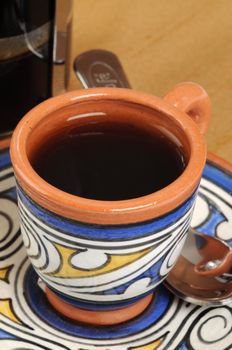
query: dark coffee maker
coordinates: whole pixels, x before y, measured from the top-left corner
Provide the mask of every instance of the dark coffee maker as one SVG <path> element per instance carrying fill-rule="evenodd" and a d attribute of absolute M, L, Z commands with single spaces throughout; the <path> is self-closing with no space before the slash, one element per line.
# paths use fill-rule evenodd
<path fill-rule="evenodd" d="M 1 0 L 0 3 L 0 134 L 12 131 L 23 115 L 35 105 L 51 96 L 53 40 L 53 35 L 55 7 L 55 0 Z"/>

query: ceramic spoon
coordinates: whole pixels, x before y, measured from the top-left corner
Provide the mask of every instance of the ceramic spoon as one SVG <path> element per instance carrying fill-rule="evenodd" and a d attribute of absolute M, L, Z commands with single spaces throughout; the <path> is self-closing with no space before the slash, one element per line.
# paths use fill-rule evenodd
<path fill-rule="evenodd" d="M 229 245 L 222 241 L 214 237 L 209 236 L 202 234 L 191 228 L 189 231 L 188 236 L 186 242 L 182 251 L 182 256 L 184 257 L 194 264 L 194 270 L 199 276 L 214 277 L 225 282 L 232 281 L 232 250 Z M 191 261 L 191 253 L 195 253 L 193 255 L 193 261 Z"/>
<path fill-rule="evenodd" d="M 229 303 L 232 299 L 232 250 L 227 244 L 216 238 L 201 234 L 190 228 L 188 236 L 180 257 L 165 281 L 165 285 L 175 294 L 185 300 L 202 305 L 208 304 L 219 305 Z M 79 55 L 74 61 L 74 72 L 85 88 L 98 87 L 114 87 L 131 88 L 121 64 L 116 55 L 109 51 L 103 50 L 90 50 Z"/>
<path fill-rule="evenodd" d="M 188 234 L 187 239 L 182 250 L 181 255 L 164 283 L 166 287 L 179 297 L 187 301 L 200 305 L 212 305 L 217 306 L 230 303 L 232 300 L 232 249 L 224 242 L 216 238 L 199 233 L 191 228 L 190 227 Z"/>

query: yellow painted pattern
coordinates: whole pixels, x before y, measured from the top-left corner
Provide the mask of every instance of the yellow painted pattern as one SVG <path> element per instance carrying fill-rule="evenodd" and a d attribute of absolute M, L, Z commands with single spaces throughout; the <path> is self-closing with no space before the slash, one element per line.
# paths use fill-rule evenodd
<path fill-rule="evenodd" d="M 8 267 L 0 269 L 0 279 L 3 280 L 7 280 L 7 278 L 9 271 L 11 267 L 12 266 L 8 266 Z"/>
<path fill-rule="evenodd" d="M 21 322 L 17 317 L 14 312 L 11 305 L 11 300 L 9 299 L 3 299 L 5 300 L 0 300 L 0 314 L 1 314 L 5 316 L 11 320 L 16 323 L 21 324 Z"/>
<path fill-rule="evenodd" d="M 160 344 L 161 344 L 162 340 L 163 339 L 158 339 L 160 340 L 155 340 L 155 341 L 146 345 L 144 345 L 140 347 L 135 347 L 129 349 L 133 350 L 153 350 L 157 349 Z"/>
<path fill-rule="evenodd" d="M 100 275 L 111 272 L 118 269 L 123 267 L 137 260 L 147 254 L 152 249 L 150 248 L 146 249 L 136 253 L 125 255 L 111 255 L 108 263 L 107 263 L 101 268 L 90 270 L 88 271 L 76 268 L 70 265 L 69 260 L 74 253 L 78 253 L 78 251 L 56 244 L 55 243 L 56 248 L 59 252 L 62 257 L 63 261 L 61 264 L 61 268 L 57 273 L 47 274 L 56 277 L 67 277 L 71 278 L 80 277 L 87 277 Z"/>

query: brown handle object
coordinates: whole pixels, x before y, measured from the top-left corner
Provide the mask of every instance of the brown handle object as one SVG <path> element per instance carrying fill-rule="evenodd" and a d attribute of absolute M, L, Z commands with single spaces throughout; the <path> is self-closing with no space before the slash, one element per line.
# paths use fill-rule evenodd
<path fill-rule="evenodd" d="M 164 100 L 172 104 L 177 108 L 181 110 L 187 114 L 196 122 L 199 127 L 201 133 L 205 134 L 208 127 L 211 113 L 211 105 L 209 97 L 206 91 L 199 85 L 195 83 L 189 82 L 184 82 L 186 83 L 181 83 L 177 85 L 168 93 L 164 96 Z"/>
<path fill-rule="evenodd" d="M 101 87 L 105 87 L 130 88 L 130 85 L 122 66 L 117 56 L 112 52 L 106 50 L 98 49 L 95 49 L 84 52 L 75 58 L 73 66 L 75 74 L 85 88 Z"/>

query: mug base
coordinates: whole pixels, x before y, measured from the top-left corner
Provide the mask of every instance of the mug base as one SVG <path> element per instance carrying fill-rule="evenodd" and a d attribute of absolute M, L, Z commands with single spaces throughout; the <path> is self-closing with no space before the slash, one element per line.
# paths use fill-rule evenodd
<path fill-rule="evenodd" d="M 154 293 L 152 293 L 132 304 L 123 308 L 111 310 L 103 311 L 94 311 L 82 309 L 72 305 L 64 301 L 60 298 L 52 291 L 46 286 L 45 292 L 48 300 L 55 310 L 64 316 L 74 321 L 97 325 L 105 326 L 110 325 L 114 325 L 125 322 L 134 318 L 143 312 L 147 307 L 150 303 L 153 298 Z"/>

